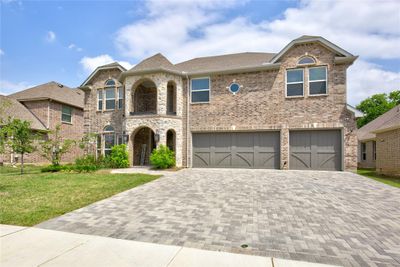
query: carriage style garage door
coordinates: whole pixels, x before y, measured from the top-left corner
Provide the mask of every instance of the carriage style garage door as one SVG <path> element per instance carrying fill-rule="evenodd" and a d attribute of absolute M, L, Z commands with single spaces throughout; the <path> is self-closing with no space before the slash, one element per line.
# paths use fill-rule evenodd
<path fill-rule="evenodd" d="M 341 148 L 341 130 L 322 130 L 320 131 L 290 131 L 289 137 L 290 141 L 290 161 L 289 165 L 290 169 L 298 169 L 302 170 L 306 169 L 321 170 L 341 170 L 342 155 Z"/>
<path fill-rule="evenodd" d="M 280 138 L 280 132 L 237 132 L 233 133 L 193 133 L 193 167 L 222 167 L 253 168 L 279 168 Z"/>

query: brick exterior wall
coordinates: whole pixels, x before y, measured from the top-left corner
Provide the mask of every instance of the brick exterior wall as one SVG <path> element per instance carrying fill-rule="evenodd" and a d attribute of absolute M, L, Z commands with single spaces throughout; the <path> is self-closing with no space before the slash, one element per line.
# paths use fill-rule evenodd
<path fill-rule="evenodd" d="M 396 129 L 388 131 L 381 133 L 377 133 L 376 136 L 377 157 L 376 164 L 376 170 L 381 173 L 387 175 L 393 175 L 400 176 L 400 129 Z"/>
<path fill-rule="evenodd" d="M 373 146 L 373 141 L 365 141 L 365 142 L 359 142 L 358 161 L 358 167 L 361 168 L 371 168 L 375 169 L 376 167 L 376 160 L 374 159 Z M 362 143 L 365 143 L 366 145 L 366 158 L 364 161 L 362 158 L 362 153 L 361 149 Z"/>
<path fill-rule="evenodd" d="M 65 123 L 61 121 L 61 111 L 63 104 L 61 103 L 49 100 L 42 100 L 38 101 L 26 101 L 22 103 L 50 130 L 55 130 L 56 125 L 61 125 L 60 135 L 64 138 L 78 141 L 82 138 L 84 130 L 83 129 L 83 110 L 72 106 L 72 123 Z M 27 163 L 36 163 L 47 164 L 49 163 L 47 159 L 41 156 L 39 150 L 26 155 L 24 161 Z M 76 145 L 67 153 L 62 158 L 62 162 L 73 162 L 77 156 L 83 155 L 83 151 Z M 6 162 L 10 162 L 10 155 L 5 155 L 4 158 Z M 36 148 L 40 149 L 39 144 Z"/>
<path fill-rule="evenodd" d="M 211 89 L 210 102 L 203 104 L 190 104 L 190 132 L 215 131 L 237 131 L 276 130 L 281 131 L 281 168 L 287 168 L 289 159 L 289 130 L 296 129 L 342 129 L 344 142 L 344 170 L 354 170 L 357 166 L 357 139 L 355 133 L 355 117 L 346 109 L 346 70 L 349 65 L 338 65 L 334 63 L 335 53 L 318 44 L 297 45 L 291 49 L 282 57 L 280 70 L 276 70 L 220 75 L 211 75 Z M 305 97 L 285 98 L 285 71 L 289 68 L 297 68 L 297 60 L 306 53 L 316 59 L 318 65 L 328 66 L 328 96 L 308 96 L 308 82 L 307 75 L 305 75 L 304 86 Z M 226 87 L 234 81 L 238 83 L 244 87 L 235 95 L 231 94 Z M 188 147 L 191 148 L 191 140 L 188 140 Z"/>

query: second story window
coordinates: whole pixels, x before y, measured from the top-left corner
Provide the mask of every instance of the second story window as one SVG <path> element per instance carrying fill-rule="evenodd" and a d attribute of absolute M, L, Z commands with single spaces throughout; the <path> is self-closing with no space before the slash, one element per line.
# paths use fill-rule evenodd
<path fill-rule="evenodd" d="M 286 71 L 286 96 L 288 97 L 303 96 L 304 94 L 304 70 L 302 69 L 291 69 Z"/>
<path fill-rule="evenodd" d="M 105 109 L 107 110 L 111 110 L 115 109 L 115 88 L 106 88 L 105 91 L 105 98 L 106 102 Z"/>
<path fill-rule="evenodd" d="M 101 111 L 102 109 L 103 111 L 103 92 L 101 89 L 97 91 L 97 110 Z"/>
<path fill-rule="evenodd" d="M 62 105 L 61 116 L 61 121 L 65 123 L 72 123 L 72 107 L 64 105 Z"/>
<path fill-rule="evenodd" d="M 118 109 L 122 109 L 123 107 L 124 92 L 123 87 L 119 87 L 118 90 Z"/>
<path fill-rule="evenodd" d="M 202 103 L 209 102 L 210 96 L 210 79 L 208 78 L 197 78 L 191 80 L 191 102 L 194 103 Z"/>
<path fill-rule="evenodd" d="M 324 66 L 320 67 L 317 67 L 309 68 L 309 94 L 312 95 L 322 95 L 327 94 L 327 68 Z"/>

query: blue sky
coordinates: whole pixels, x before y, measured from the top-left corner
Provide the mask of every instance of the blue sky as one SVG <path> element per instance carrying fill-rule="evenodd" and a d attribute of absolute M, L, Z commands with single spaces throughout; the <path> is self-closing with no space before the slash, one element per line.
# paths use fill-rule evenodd
<path fill-rule="evenodd" d="M 355 104 L 374 93 L 387 92 L 400 88 L 400 1 L 318 1 L 314 0 L 292 1 L 183 0 L 113 1 L 23 1 L 1 0 L 0 79 L 0 93 L 7 94 L 35 85 L 54 80 L 72 87 L 79 86 L 95 67 L 113 61 L 119 61 L 125 66 L 130 67 L 146 57 L 161 52 L 174 63 L 195 57 L 247 51 L 277 52 L 291 40 L 304 34 L 321 35 L 352 53 L 361 56 L 349 70 L 348 81 L 348 102 Z"/>

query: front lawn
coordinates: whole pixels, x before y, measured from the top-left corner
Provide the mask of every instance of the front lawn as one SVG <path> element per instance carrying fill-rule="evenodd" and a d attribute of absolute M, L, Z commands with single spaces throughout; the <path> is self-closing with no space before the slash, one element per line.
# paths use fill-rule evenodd
<path fill-rule="evenodd" d="M 392 186 L 400 188 L 400 178 L 398 177 L 392 177 L 379 174 L 374 170 L 372 169 L 359 169 L 358 168 L 357 173 L 364 176 L 375 180 Z"/>
<path fill-rule="evenodd" d="M 7 224 L 27 226 L 31 226 L 52 218 L 82 207 L 115 194 L 151 181 L 160 177 L 159 176 L 140 174 L 111 174 L 104 170 L 92 173 L 40 173 L 40 167 L 32 166 L 26 166 L 26 174 L 22 175 L 19 174 L 19 168 L 13 168 L 9 166 L 4 166 L 0 168 L 0 224 Z"/>

